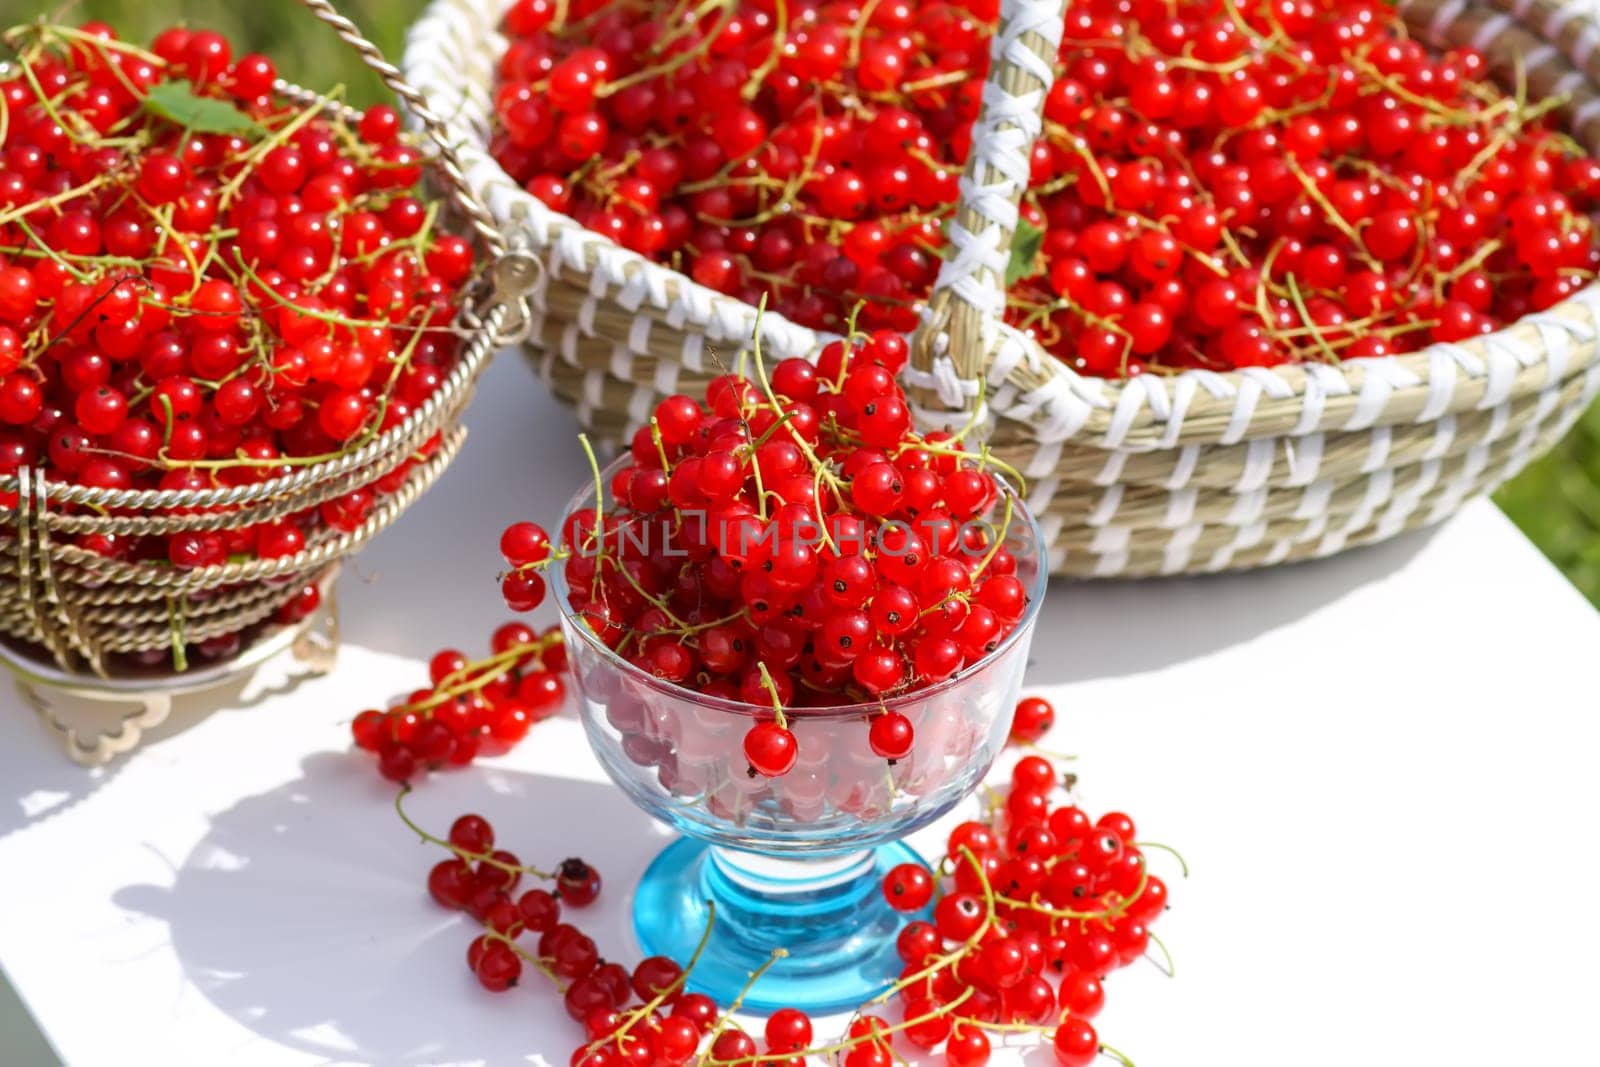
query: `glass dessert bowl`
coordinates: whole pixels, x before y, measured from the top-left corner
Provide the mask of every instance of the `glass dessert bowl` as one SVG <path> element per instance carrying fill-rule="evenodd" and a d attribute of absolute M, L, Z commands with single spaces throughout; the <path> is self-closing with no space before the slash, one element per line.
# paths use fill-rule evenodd
<path fill-rule="evenodd" d="M 1042 534 L 1013 488 L 996 478 L 999 494 L 991 515 L 1010 509 L 1003 539 L 1029 596 L 1024 616 L 992 652 L 941 683 L 871 703 L 784 709 L 799 752 L 793 769 L 779 777 L 763 777 L 750 766 L 742 745 L 749 729 L 775 711 L 698 692 L 647 673 L 606 645 L 572 607 L 563 567 L 549 570 L 587 736 L 604 769 L 637 805 L 685 835 L 655 858 L 640 881 L 633 907 L 634 930 L 645 953 L 687 963 L 711 924 L 706 946 L 688 977 L 688 987 L 728 1004 L 780 947 L 787 951 L 746 994 L 744 1004 L 755 1011 L 790 1006 L 817 1014 L 855 1007 L 881 992 L 901 968 L 893 936 L 907 916 L 891 910 L 881 891 L 883 875 L 897 864 L 922 861 L 901 839 L 946 814 L 978 786 L 1005 742 L 1047 577 Z M 885 760 L 869 746 L 869 719 L 886 711 L 904 714 L 916 732 L 911 753 L 898 761 Z M 567 515 L 595 505 L 593 485 L 572 500 Z"/>

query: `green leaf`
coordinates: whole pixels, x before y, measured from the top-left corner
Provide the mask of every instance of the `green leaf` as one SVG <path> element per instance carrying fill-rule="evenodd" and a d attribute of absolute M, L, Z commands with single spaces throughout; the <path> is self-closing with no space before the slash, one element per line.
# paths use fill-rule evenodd
<path fill-rule="evenodd" d="M 1024 219 L 1020 219 L 1013 237 L 1010 256 L 1005 276 L 1005 284 L 1008 289 L 1019 281 L 1034 277 L 1043 270 L 1040 253 L 1045 232 Z"/>
<path fill-rule="evenodd" d="M 189 81 L 180 79 L 160 83 L 151 88 L 143 103 L 144 109 L 151 114 L 179 125 L 192 132 L 225 134 L 238 133 L 260 133 L 262 128 L 254 120 L 227 101 L 198 95 Z"/>

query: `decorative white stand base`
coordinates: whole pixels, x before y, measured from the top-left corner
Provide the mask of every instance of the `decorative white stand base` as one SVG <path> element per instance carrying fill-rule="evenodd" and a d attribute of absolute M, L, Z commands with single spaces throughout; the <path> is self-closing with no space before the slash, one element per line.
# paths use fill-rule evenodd
<path fill-rule="evenodd" d="M 277 627 L 231 660 L 177 674 L 106 678 L 69 673 L 0 644 L 0 662 L 15 674 L 18 694 L 35 711 L 48 729 L 60 738 L 71 760 L 85 766 L 100 766 L 138 746 L 146 731 L 157 727 L 169 717 L 175 697 L 218 688 L 241 679 L 286 651 L 301 667 L 300 674 L 327 674 L 335 664 L 338 645 L 338 619 L 332 574 L 323 586 L 323 599 L 319 608 L 299 624 Z"/>

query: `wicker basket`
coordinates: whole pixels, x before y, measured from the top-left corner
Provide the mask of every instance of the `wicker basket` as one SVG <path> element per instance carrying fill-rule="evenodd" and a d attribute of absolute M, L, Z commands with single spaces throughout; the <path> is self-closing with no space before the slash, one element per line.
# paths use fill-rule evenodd
<path fill-rule="evenodd" d="M 1600 287 L 1591 285 L 1572 299 L 1492 335 L 1396 357 L 1218 373 L 1199 371 L 1118 381 L 1082 378 L 1001 320 L 1004 269 L 1062 28 L 1063 0 L 1006 0 L 991 49 L 993 62 L 947 260 L 929 304 L 907 374 L 925 428 L 964 421 L 982 397 L 991 447 L 1029 477 L 1031 505 L 1046 532 L 1054 574 L 1103 577 L 1187 573 L 1259 566 L 1332 553 L 1445 518 L 1470 497 L 1502 483 L 1563 433 L 1600 386 L 1595 356 Z M 613 436 L 640 424 L 660 395 L 719 371 L 707 358 L 712 346 L 734 353 L 754 330 L 754 308 L 713 293 L 578 226 L 518 188 L 487 153 L 493 81 L 505 40 L 497 30 L 502 0 L 436 0 L 412 32 L 405 60 L 408 75 L 440 101 L 463 148 L 467 177 L 499 220 L 526 231 L 551 266 L 548 283 L 538 294 L 537 358 L 546 380 L 599 432 Z M 1565 120 L 1587 149 L 1600 147 L 1599 28 L 1577 9 L 1537 0 L 1403 0 L 1398 10 L 1422 39 L 1439 46 L 1473 44 L 1506 76 L 1521 59 L 1533 95 L 1572 94 Z M 780 357 L 813 349 L 819 337 L 773 316 L 763 318 L 764 348 Z"/>
<path fill-rule="evenodd" d="M 453 207 L 493 265 L 461 317 L 471 331 L 458 360 L 441 386 L 402 423 L 347 454 L 260 483 L 195 491 L 105 490 L 55 482 L 28 468 L 0 481 L 0 594 L 0 632 L 9 644 L 7 659 L 54 661 L 53 671 L 69 676 L 106 677 L 128 661 L 115 658 L 173 651 L 181 672 L 184 646 L 243 631 L 247 644 L 273 635 L 270 620 L 281 606 L 394 521 L 449 465 L 466 435 L 458 420 L 479 372 L 499 343 L 501 332 L 522 315 L 517 300 L 536 275 L 537 264 L 525 251 L 512 252 L 463 177 L 443 127 L 422 98 L 326 0 L 300 0 L 315 16 L 333 28 L 404 102 L 438 147 L 432 174 L 450 195 Z M 364 524 L 350 532 L 319 528 L 297 555 L 181 570 L 162 563 L 113 561 L 72 544 L 79 534 L 164 534 L 251 525 L 303 511 L 377 480 L 409 462 L 413 464 L 396 490 L 382 496 Z M 278 92 L 308 105 L 319 101 L 317 95 L 280 83 Z M 162 678 L 142 675 L 150 688 L 161 688 Z"/>

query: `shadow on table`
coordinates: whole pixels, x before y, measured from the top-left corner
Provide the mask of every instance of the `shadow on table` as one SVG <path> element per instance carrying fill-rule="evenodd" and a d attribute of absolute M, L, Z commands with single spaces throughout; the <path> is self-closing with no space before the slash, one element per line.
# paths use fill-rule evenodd
<path fill-rule="evenodd" d="M 1090 582 L 1052 581 L 1050 592 L 1052 608 L 1043 612 L 1032 645 L 1027 680 L 1031 687 L 1136 675 L 1196 659 L 1238 645 L 1310 615 L 1361 587 L 1382 581 L 1401 570 L 1429 544 L 1436 527 L 1325 559 L 1306 561 L 1264 570 L 1181 578 Z"/>
<path fill-rule="evenodd" d="M 177 871 L 172 886 L 129 885 L 113 894 L 117 906 L 164 920 L 189 983 L 229 1016 L 272 1042 L 342 1062 L 393 1064 L 470 1061 L 507 1062 L 507 1049 L 548 1050 L 538 1019 L 562 1017 L 558 999 L 547 989 L 500 997 L 481 993 L 463 961 L 474 930 L 469 919 L 440 910 L 425 894 L 426 872 L 445 853 L 422 844 L 391 814 L 386 821 L 380 806 L 389 793 L 360 754 L 321 753 L 306 758 L 301 779 L 241 802 L 214 818 L 211 829 Z M 476 809 L 489 817 L 525 862 L 550 867 L 581 844 L 582 855 L 605 873 L 607 897 L 581 921 L 604 947 L 629 944 L 632 936 L 603 925 L 621 926 L 632 886 L 664 840 L 663 831 L 608 783 L 543 777 L 504 769 L 477 768 L 436 777 L 409 798 L 406 813 L 441 835 L 454 815 Z M 532 986 L 544 980 L 531 971 L 524 979 Z"/>
<path fill-rule="evenodd" d="M 8 677 L 0 677 L 0 712 L 14 717 L 5 723 L 6 743 L 0 746 L 0 838 L 69 810 L 117 776 L 128 757 L 124 754 L 97 768 L 78 765 L 67 756 L 63 742 L 27 705 Z M 211 715 L 250 709 L 271 699 L 291 693 L 312 676 L 304 673 L 286 673 L 278 667 L 271 666 L 209 690 L 176 697 L 167 720 L 144 733 L 139 747 L 149 746 L 194 726 Z M 116 710 L 76 711 L 64 712 L 80 731 L 112 718 Z"/>
<path fill-rule="evenodd" d="M 61 743 L 24 703 L 9 677 L 0 677 L 0 730 L 4 730 L 5 742 L 0 744 L 0 840 L 14 832 L 62 814 L 101 788 L 117 773 L 118 765 L 89 769 L 71 762 Z"/>

